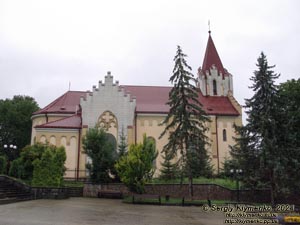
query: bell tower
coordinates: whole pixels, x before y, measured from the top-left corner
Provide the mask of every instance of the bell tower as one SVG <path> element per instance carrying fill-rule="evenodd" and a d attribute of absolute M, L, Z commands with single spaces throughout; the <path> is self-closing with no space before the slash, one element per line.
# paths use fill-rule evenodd
<path fill-rule="evenodd" d="M 209 35 L 207 45 L 203 62 L 202 67 L 199 67 L 198 72 L 198 81 L 199 87 L 201 91 L 204 96 L 227 96 L 230 91 L 233 95 L 233 88 L 232 75 L 224 68 L 215 46 L 211 36 L 211 32 L 209 29 Z"/>

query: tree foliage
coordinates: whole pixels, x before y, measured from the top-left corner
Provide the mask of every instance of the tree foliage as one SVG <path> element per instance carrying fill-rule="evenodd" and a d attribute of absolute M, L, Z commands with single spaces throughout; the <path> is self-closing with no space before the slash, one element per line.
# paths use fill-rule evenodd
<path fill-rule="evenodd" d="M 269 66 L 267 59 L 262 51 L 257 61 L 258 70 L 256 70 L 251 78 L 253 84 L 250 88 L 254 91 L 254 95 L 249 99 L 245 99 L 246 107 L 246 112 L 248 116 L 247 121 L 248 121 L 247 128 L 252 136 L 255 145 L 255 149 L 259 155 L 260 164 L 258 168 L 260 176 L 259 180 L 269 186 L 271 190 L 271 200 L 273 204 L 278 190 L 276 184 L 278 183 L 277 179 L 280 173 L 281 167 L 277 161 L 280 156 L 280 150 L 278 147 L 278 140 L 276 135 L 277 123 L 276 121 L 277 117 L 277 110 L 276 97 L 278 92 L 278 88 L 274 81 L 279 77 L 273 70 L 274 66 Z"/>
<path fill-rule="evenodd" d="M 134 144 L 130 145 L 128 153 L 119 159 L 115 166 L 119 176 L 124 184 L 128 187 L 130 191 L 138 193 L 144 193 L 144 186 L 146 182 L 151 179 L 154 173 L 153 162 L 156 158 L 158 154 L 156 150 L 155 144 L 152 139 L 148 139 L 144 134 L 143 143 L 141 144 Z"/>
<path fill-rule="evenodd" d="M 127 146 L 128 148 L 126 137 L 124 132 L 124 128 L 123 127 L 121 133 L 119 137 L 120 137 L 120 141 L 118 147 L 118 156 L 119 158 L 125 155 L 127 151 Z"/>
<path fill-rule="evenodd" d="M 18 157 L 18 151 L 12 151 L 9 149 L 3 149 L 4 144 L 12 144 L 16 145 L 20 150 L 27 145 L 30 144 L 31 130 L 32 123 L 31 119 L 32 113 L 39 109 L 38 105 L 35 100 L 31 97 L 27 96 L 14 96 L 13 99 L 0 100 L 0 151 L 4 152 L 7 157 L 9 161 L 11 161 Z"/>
<path fill-rule="evenodd" d="M 173 74 L 170 78 L 170 82 L 174 85 L 173 86 L 169 94 L 169 101 L 166 103 L 170 106 L 170 110 L 163 123 L 166 127 L 160 137 L 168 134 L 168 143 L 163 147 L 163 152 L 172 157 L 176 157 L 181 168 L 186 168 L 190 182 L 190 195 L 192 195 L 193 163 L 194 156 L 196 155 L 201 162 L 199 165 L 198 170 L 206 171 L 209 167 L 209 157 L 206 150 L 206 146 L 208 143 L 208 139 L 205 133 L 208 129 L 206 124 L 210 121 L 205 112 L 202 108 L 202 104 L 198 101 L 199 95 L 198 97 L 199 92 L 195 86 L 196 81 L 191 72 L 191 68 L 187 63 L 185 58 L 186 56 L 178 45 L 176 55 L 174 59 L 175 63 Z"/>
<path fill-rule="evenodd" d="M 11 162 L 10 161 L 8 175 L 12 177 L 19 178 L 20 178 L 20 179 L 24 177 L 24 168 L 22 162 L 20 158 L 18 158 L 16 159 Z"/>
<path fill-rule="evenodd" d="M 28 180 L 32 180 L 34 167 L 33 164 L 34 160 L 39 159 L 41 159 L 42 155 L 45 151 L 48 148 L 52 148 L 55 146 L 50 146 L 40 143 L 36 143 L 36 144 L 29 146 L 27 146 L 20 151 L 20 157 L 12 162 L 10 166 L 10 168 L 9 175 L 14 177 L 23 179 Z"/>
<path fill-rule="evenodd" d="M 163 156 L 162 154 L 163 161 L 164 160 L 161 164 L 160 174 L 160 178 L 164 180 L 171 180 L 179 177 L 181 172 L 179 169 L 177 164 L 175 164 L 177 163 L 172 161 L 174 161 L 172 156 L 167 154 L 165 151 Z"/>
<path fill-rule="evenodd" d="M 230 171 L 232 169 L 242 169 L 243 173 L 241 177 L 242 182 L 245 187 L 254 189 L 255 188 L 265 188 L 263 183 L 260 183 L 259 175 L 260 171 L 259 169 L 260 165 L 260 160 L 259 156 L 260 156 L 258 151 L 256 151 L 254 137 L 250 133 L 246 126 L 236 126 L 235 124 L 234 129 L 235 127 L 236 136 L 233 138 L 235 142 L 234 146 L 230 146 L 230 153 L 231 159 L 226 162 L 227 163 L 224 167 L 225 171 L 224 171 L 227 176 L 231 176 Z"/>
<path fill-rule="evenodd" d="M 7 165 L 7 160 L 5 156 L 1 156 L 0 154 L 0 174 L 5 174 L 6 173 Z"/>
<path fill-rule="evenodd" d="M 278 175 L 280 179 L 277 185 L 279 190 L 279 195 L 285 195 L 289 194 L 298 193 L 300 188 L 300 176 L 299 172 L 300 168 L 300 79 L 296 80 L 290 80 L 280 85 L 277 98 L 277 121 L 276 136 L 278 140 L 278 144 L 279 154 L 278 161 L 280 162 L 280 166 L 277 170 L 280 174 Z"/>
<path fill-rule="evenodd" d="M 83 139 L 83 147 L 88 157 L 90 158 L 91 162 L 86 165 L 87 169 L 89 170 L 90 176 L 91 181 L 95 183 L 105 183 L 109 182 L 113 179 L 110 175 L 114 170 L 114 166 L 117 156 L 116 149 L 114 149 L 113 144 L 110 142 L 106 133 L 102 128 L 94 127 L 96 128 L 89 129 L 86 135 Z"/>
<path fill-rule="evenodd" d="M 48 146 L 43 153 L 41 159 L 35 159 L 33 162 L 33 167 L 34 165 L 32 184 L 33 186 L 48 187 L 59 187 L 63 186 L 63 177 L 65 170 L 64 163 L 65 165 L 66 157 L 66 153 L 64 147 L 62 147 Z"/>
<path fill-rule="evenodd" d="M 211 164 L 210 163 L 211 161 L 206 151 L 202 150 L 197 150 L 197 148 L 191 147 L 190 151 L 187 152 L 187 157 L 189 164 L 185 166 L 183 171 L 185 175 L 189 176 L 190 172 L 191 173 L 193 178 L 205 177 L 209 178 L 212 177 L 213 173 L 213 169 Z"/>
<path fill-rule="evenodd" d="M 237 127 L 236 130 L 239 137 L 235 139 L 237 144 L 231 147 L 232 163 L 244 170 L 243 181 L 248 187 L 256 188 L 261 187 L 271 188 L 271 202 L 273 205 L 279 196 L 283 196 L 291 193 L 295 193 L 300 187 L 300 177 L 299 173 L 300 165 L 299 128 L 299 115 L 300 103 L 299 99 L 300 93 L 300 82 L 294 80 L 281 84 L 279 87 L 274 83 L 279 76 L 272 70 L 275 66 L 269 66 L 265 54 L 261 53 L 257 61 L 257 69 L 251 79 L 254 83 L 250 88 L 254 91 L 254 95 L 250 99 L 246 99 L 246 112 L 248 116 L 247 120 L 248 124 L 244 127 Z"/>
<path fill-rule="evenodd" d="M 278 97 L 278 101 L 280 105 L 280 111 L 281 125 L 284 125 L 285 132 L 281 132 L 285 134 L 285 138 L 291 148 L 299 149 L 300 143 L 300 79 L 297 80 L 293 79 L 280 84 L 279 88 Z"/>

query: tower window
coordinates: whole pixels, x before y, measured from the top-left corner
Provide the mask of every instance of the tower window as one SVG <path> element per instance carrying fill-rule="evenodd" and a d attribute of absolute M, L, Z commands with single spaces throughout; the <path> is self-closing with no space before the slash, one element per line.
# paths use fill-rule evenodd
<path fill-rule="evenodd" d="M 213 80 L 213 95 L 217 95 L 217 84 L 216 80 Z"/>
<path fill-rule="evenodd" d="M 226 142 L 227 140 L 227 134 L 226 129 L 223 129 L 223 141 Z"/>

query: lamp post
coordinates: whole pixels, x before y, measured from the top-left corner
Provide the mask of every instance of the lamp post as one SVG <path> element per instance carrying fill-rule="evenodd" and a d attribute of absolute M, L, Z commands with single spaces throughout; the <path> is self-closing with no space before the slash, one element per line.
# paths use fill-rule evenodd
<path fill-rule="evenodd" d="M 4 146 L 3 146 L 5 151 L 7 152 L 8 157 L 10 161 L 13 159 L 13 155 L 15 152 L 16 149 L 17 151 L 17 146 L 12 144 L 8 145 L 9 144 L 4 144 Z"/>
<path fill-rule="evenodd" d="M 230 172 L 235 179 L 236 179 L 236 183 L 237 197 L 237 202 L 241 201 L 240 200 L 239 191 L 239 180 L 240 176 L 243 172 L 242 169 L 231 169 Z"/>
<path fill-rule="evenodd" d="M 4 144 L 4 148 L 7 149 L 8 148 L 13 149 L 17 149 L 17 146 L 15 145 L 9 144 L 11 145 Z"/>
<path fill-rule="evenodd" d="M 10 167 L 10 163 L 14 158 L 14 157 L 15 152 L 16 154 L 17 146 L 12 144 L 7 145 L 9 144 L 4 144 L 4 149 L 6 152 L 8 158 L 7 169 L 7 174 L 8 174 Z"/>

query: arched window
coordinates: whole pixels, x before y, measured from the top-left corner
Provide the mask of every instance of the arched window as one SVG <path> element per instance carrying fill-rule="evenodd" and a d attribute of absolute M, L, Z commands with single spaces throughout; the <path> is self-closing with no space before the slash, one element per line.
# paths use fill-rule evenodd
<path fill-rule="evenodd" d="M 217 95 L 217 84 L 216 80 L 213 80 L 213 95 Z"/>
<path fill-rule="evenodd" d="M 56 145 L 56 137 L 55 136 L 51 136 L 50 139 L 50 144 L 52 145 Z"/>
<path fill-rule="evenodd" d="M 44 135 L 40 137 L 40 143 L 46 144 L 47 140 L 45 136 Z"/>
<path fill-rule="evenodd" d="M 102 128 L 106 130 L 104 131 L 108 131 L 112 128 L 117 128 L 118 126 L 117 119 L 113 113 L 109 111 L 104 111 L 106 112 L 103 112 L 100 116 L 98 120 L 98 125 Z"/>
<path fill-rule="evenodd" d="M 223 129 L 223 141 L 226 142 L 227 140 L 227 134 L 226 129 Z"/>

